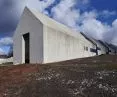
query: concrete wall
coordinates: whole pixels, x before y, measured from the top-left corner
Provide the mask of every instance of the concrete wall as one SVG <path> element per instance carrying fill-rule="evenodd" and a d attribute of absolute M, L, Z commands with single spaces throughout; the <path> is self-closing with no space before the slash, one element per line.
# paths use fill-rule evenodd
<path fill-rule="evenodd" d="M 43 61 L 43 24 L 38 20 L 36 20 L 38 19 L 34 17 L 36 16 L 32 16 L 34 15 L 30 13 L 29 10 L 25 9 L 25 10 L 20 21 L 20 23 L 19 23 L 14 36 L 14 50 L 13 48 L 14 52 L 14 64 L 20 64 L 24 63 L 25 60 L 24 59 L 25 54 L 24 53 L 25 50 L 23 46 L 23 34 L 30 33 L 30 63 L 42 63 Z"/>
<path fill-rule="evenodd" d="M 95 48 L 96 50 L 96 46 L 82 36 L 80 34 L 77 38 L 70 35 L 66 34 L 65 33 L 55 29 L 45 26 L 44 27 L 44 62 L 46 63 L 50 62 L 54 62 L 66 60 L 77 58 L 88 57 L 96 55 L 96 53 L 90 52 L 90 48 Z M 84 46 L 87 47 L 88 47 L 88 51 L 84 50 Z"/>

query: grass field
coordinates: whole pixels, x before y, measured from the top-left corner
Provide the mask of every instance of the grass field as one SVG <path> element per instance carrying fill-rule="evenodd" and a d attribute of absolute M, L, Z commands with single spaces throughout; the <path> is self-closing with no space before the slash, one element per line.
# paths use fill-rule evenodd
<path fill-rule="evenodd" d="M 88 58 L 78 59 L 55 63 L 47 64 L 33 64 L 29 64 L 14 66 L 12 65 L 7 67 L 5 66 L 1 66 L 0 69 L 0 97 L 117 97 L 117 56 L 115 55 L 104 55 L 95 57 Z"/>

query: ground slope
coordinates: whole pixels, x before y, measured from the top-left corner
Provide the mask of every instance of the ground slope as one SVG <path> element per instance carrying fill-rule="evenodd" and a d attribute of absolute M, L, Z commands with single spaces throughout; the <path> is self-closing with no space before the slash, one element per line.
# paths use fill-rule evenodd
<path fill-rule="evenodd" d="M 7 67 L 0 67 L 0 97 L 117 97 L 117 56 L 115 55 L 102 55 L 102 56 L 87 58 L 71 60 L 63 62 L 47 64 L 39 65 L 40 64 L 28 65 L 9 66 Z"/>

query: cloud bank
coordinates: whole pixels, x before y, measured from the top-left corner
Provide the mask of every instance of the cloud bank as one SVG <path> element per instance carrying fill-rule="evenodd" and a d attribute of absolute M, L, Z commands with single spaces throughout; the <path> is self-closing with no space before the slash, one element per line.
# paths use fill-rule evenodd
<path fill-rule="evenodd" d="M 11 46 L 13 43 L 13 41 L 11 37 L 4 37 L 6 38 L 1 38 L 0 41 L 0 46 Z"/>
<path fill-rule="evenodd" d="M 3 55 L 7 53 L 2 49 L 0 47 L 0 55 Z"/>
<path fill-rule="evenodd" d="M 24 7 L 25 7 L 27 0 L 0 0 L 0 55 L 2 54 L 6 54 L 7 50 L 5 49 L 9 48 L 9 46 L 13 44 L 12 38 L 13 34 L 13 32 L 14 32 L 16 28 L 22 12 Z"/>
<path fill-rule="evenodd" d="M 4 34 L 5 33 L 9 34 L 10 32 L 10 35 L 12 31 L 13 32 L 16 28 L 17 24 L 19 20 L 24 7 L 26 2 L 26 0 L 0 0 L 0 35 Z"/>
<path fill-rule="evenodd" d="M 8 53 L 9 51 L 9 47 L 13 46 L 13 41 L 12 37 L 3 37 L 5 38 L 1 38 L 0 41 L 0 55 L 3 55 Z"/>

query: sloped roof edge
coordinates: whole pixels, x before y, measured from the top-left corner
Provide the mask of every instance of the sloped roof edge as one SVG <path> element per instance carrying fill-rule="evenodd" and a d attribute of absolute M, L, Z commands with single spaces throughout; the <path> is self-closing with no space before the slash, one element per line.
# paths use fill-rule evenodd
<path fill-rule="evenodd" d="M 73 36 L 77 38 L 80 36 L 83 37 L 83 35 L 79 32 L 74 31 L 76 30 L 71 29 L 68 27 L 52 19 L 38 11 L 34 9 L 30 8 L 26 6 L 24 10 L 25 11 L 31 12 L 37 19 L 41 21 L 41 23 L 48 27 L 55 29 L 59 30 L 57 31 L 62 31 L 62 32 L 67 34 L 71 36 Z"/>
<path fill-rule="evenodd" d="M 94 39 L 90 37 L 90 38 L 85 34 L 82 32 L 80 32 L 84 37 L 95 45 L 97 46 L 97 42 L 96 44 L 93 40 Z"/>

